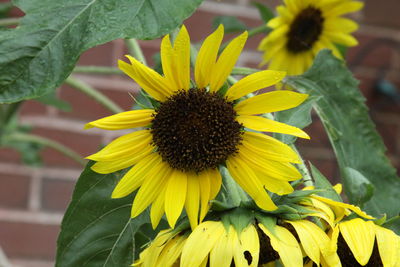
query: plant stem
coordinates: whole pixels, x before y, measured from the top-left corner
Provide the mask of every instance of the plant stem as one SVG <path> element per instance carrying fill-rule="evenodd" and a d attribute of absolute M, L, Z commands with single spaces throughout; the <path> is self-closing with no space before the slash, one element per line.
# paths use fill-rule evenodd
<path fill-rule="evenodd" d="M 14 115 L 18 110 L 22 103 L 22 101 L 14 103 L 8 105 L 4 112 L 3 116 L 2 121 L 4 124 L 7 124 L 10 119 L 13 118 Z"/>
<path fill-rule="evenodd" d="M 306 186 L 313 186 L 313 181 L 308 169 L 304 162 L 304 161 L 294 144 L 291 144 L 290 147 L 298 154 L 301 161 L 301 163 L 297 164 L 295 165 L 297 165 L 300 172 L 303 176 L 304 184 Z"/>
<path fill-rule="evenodd" d="M 52 148 L 58 151 L 68 157 L 74 160 L 80 164 L 84 166 L 86 165 L 86 161 L 78 154 L 69 148 L 53 140 L 49 139 L 39 136 L 31 134 L 19 133 L 13 133 L 12 135 L 7 137 L 10 140 L 18 141 L 35 143 L 38 144 Z"/>
<path fill-rule="evenodd" d="M 231 73 L 231 75 L 249 75 L 257 72 L 260 71 L 260 70 L 252 68 L 242 67 L 234 67 Z"/>
<path fill-rule="evenodd" d="M 118 74 L 123 74 L 123 72 L 117 68 L 113 67 L 99 66 L 76 66 L 73 71 L 73 72 L 77 73 L 81 73 L 100 74 L 111 74 L 109 75 Z"/>
<path fill-rule="evenodd" d="M 106 96 L 92 87 L 86 83 L 78 79 L 71 76 L 65 80 L 65 83 L 73 87 L 87 95 L 91 97 L 99 103 L 111 111 L 115 113 L 119 113 L 123 111 L 121 108 L 110 99 Z"/>
<path fill-rule="evenodd" d="M 260 25 L 262 26 L 259 26 L 248 31 L 248 36 L 251 37 L 259 33 L 265 32 L 271 29 L 265 25 Z"/>
<path fill-rule="evenodd" d="M 129 39 L 126 39 L 125 42 L 126 45 L 130 54 L 145 65 L 147 65 L 147 63 L 143 53 L 137 40 L 133 38 Z"/>
<path fill-rule="evenodd" d="M 0 19 L 0 26 L 11 26 L 18 25 L 20 21 L 20 18 L 6 18 L 4 19 Z"/>

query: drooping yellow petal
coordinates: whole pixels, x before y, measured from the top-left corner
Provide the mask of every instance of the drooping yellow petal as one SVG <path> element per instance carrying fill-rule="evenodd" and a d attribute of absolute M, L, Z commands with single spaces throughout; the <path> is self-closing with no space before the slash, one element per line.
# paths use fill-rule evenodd
<path fill-rule="evenodd" d="M 400 258 L 400 237 L 396 235 L 393 231 L 377 225 L 375 225 L 376 240 L 377 242 L 380 257 L 382 261 L 384 267 L 399 267 L 396 264 L 397 259 Z"/>
<path fill-rule="evenodd" d="M 261 117 L 257 116 L 242 115 L 237 117 L 237 121 L 245 126 L 244 127 L 258 131 L 267 132 L 273 132 L 293 135 L 301 138 L 310 139 L 310 138 L 305 132 L 300 129 L 296 127 L 292 126 L 276 121 Z"/>
<path fill-rule="evenodd" d="M 168 34 L 163 39 L 161 45 L 161 57 L 163 70 L 166 80 L 173 91 L 184 89 L 185 90 L 189 89 L 190 81 L 190 39 L 189 35 L 185 26 L 183 25 L 176 38 L 174 42 L 173 48 Z"/>
<path fill-rule="evenodd" d="M 153 118 L 152 115 L 155 111 L 152 109 L 144 109 L 140 110 L 134 110 L 123 112 L 90 122 L 85 125 L 84 129 L 88 129 L 94 127 L 107 130 L 118 130 L 142 127 L 149 125 Z"/>
<path fill-rule="evenodd" d="M 125 174 L 114 189 L 112 193 L 112 198 L 120 198 L 124 197 L 128 195 L 137 189 L 143 182 L 146 176 L 153 168 L 159 171 L 164 168 L 165 168 L 165 164 L 161 163 L 162 159 L 157 153 L 153 153 L 145 157 L 140 161 Z"/>
<path fill-rule="evenodd" d="M 233 260 L 234 239 L 233 235 L 235 231 L 232 226 L 229 226 L 229 228 L 228 232 L 225 232 L 221 235 L 216 243 L 210 253 L 210 267 L 212 266 L 229 267 L 231 266 L 232 258 Z"/>
<path fill-rule="evenodd" d="M 239 258 L 239 257 L 245 260 L 245 264 L 246 262 L 248 264 L 243 266 L 247 266 L 254 267 L 258 266 L 260 250 L 260 244 L 258 234 L 256 228 L 251 224 L 245 228 L 240 234 L 239 241 L 240 239 L 239 246 L 237 246 L 241 249 L 235 255 L 235 260 Z M 251 263 L 249 265 L 249 258 L 251 259 Z M 237 264 L 236 266 L 240 266 L 242 265 Z"/>
<path fill-rule="evenodd" d="M 187 174 L 181 171 L 174 169 L 174 170 L 169 179 L 166 190 L 165 199 L 165 210 L 167 219 L 169 224 L 171 228 L 174 228 L 175 224 L 181 213 L 186 200 L 187 186 L 187 181 L 188 179 Z"/>
<path fill-rule="evenodd" d="M 249 167 L 253 169 L 253 171 L 259 180 L 263 185 L 265 189 L 278 195 L 284 195 L 292 193 L 294 190 L 293 188 L 288 181 L 277 179 L 272 178 L 271 176 L 264 172 L 261 172 L 254 168 L 251 167 L 254 167 L 250 164 L 249 163 Z"/>
<path fill-rule="evenodd" d="M 217 241 L 225 232 L 224 227 L 221 222 L 210 221 L 206 221 L 201 224 L 195 228 L 188 238 L 184 247 L 182 251 L 181 260 L 181 266 L 199 266 L 207 256 Z"/>
<path fill-rule="evenodd" d="M 199 181 L 200 177 L 197 174 L 193 173 L 187 173 L 187 192 L 185 204 L 185 208 L 188 216 L 191 227 L 193 230 L 198 224 L 199 211 L 200 199 L 200 185 Z"/>
<path fill-rule="evenodd" d="M 263 154 L 264 156 L 274 160 L 280 161 L 284 161 L 296 163 L 300 163 L 300 159 L 298 155 L 291 147 L 276 139 L 267 135 L 259 133 L 251 132 L 246 131 L 243 135 L 243 145 L 247 147 L 252 150 L 256 150 Z"/>
<path fill-rule="evenodd" d="M 252 92 L 274 85 L 281 81 L 285 76 L 287 72 L 268 70 L 263 70 L 265 71 L 260 71 L 253 74 L 247 76 L 240 80 L 229 88 L 226 94 L 227 99 L 230 101 L 238 99 Z"/>
<path fill-rule="evenodd" d="M 131 64 L 125 62 L 120 60 L 118 61 L 118 65 L 121 70 L 131 78 L 151 96 L 155 99 L 159 101 L 165 100 L 168 95 L 170 95 L 171 90 L 163 77 L 155 71 L 148 67 L 131 56 L 127 55 L 126 57 L 128 58 Z"/>
<path fill-rule="evenodd" d="M 375 227 L 373 221 L 365 221 L 359 218 L 358 218 L 340 223 L 339 226 L 340 232 L 350 249 L 358 263 L 364 266 L 367 264 L 372 254 L 373 249 L 375 240 Z"/>
<path fill-rule="evenodd" d="M 97 161 L 111 161 L 123 158 L 131 157 L 136 155 L 142 152 L 147 146 L 151 146 L 152 135 L 149 130 L 142 130 L 134 132 L 121 136 L 114 140 L 101 150 L 98 152 L 85 158 L 92 160 Z"/>
<path fill-rule="evenodd" d="M 215 92 L 219 90 L 225 82 L 227 78 L 230 74 L 244 46 L 247 39 L 248 35 L 247 31 L 246 31 L 231 41 L 221 54 L 218 59 L 212 70 L 210 81 L 210 91 Z"/>
<path fill-rule="evenodd" d="M 151 245 L 147 248 L 147 252 L 145 255 L 145 259 L 142 266 L 145 267 L 156 267 L 158 258 L 168 241 L 170 239 L 173 237 L 173 233 L 172 233 L 167 230 L 163 230 L 158 234 Z"/>
<path fill-rule="evenodd" d="M 205 88 L 210 82 L 210 78 L 213 71 L 213 68 L 215 64 L 218 53 L 219 48 L 223 38 L 224 33 L 224 29 L 223 24 L 220 24 L 217 29 L 211 35 L 206 38 L 201 47 L 197 56 L 195 67 L 195 80 L 198 88 Z"/>
<path fill-rule="evenodd" d="M 169 177 L 171 173 L 171 169 L 169 165 L 165 162 L 161 162 L 162 166 L 161 170 L 154 168 L 149 171 L 144 180 L 133 202 L 131 213 L 131 217 L 134 218 L 147 208 L 156 198 L 162 191 L 163 187 L 167 185 L 167 181 L 169 181 Z"/>
<path fill-rule="evenodd" d="M 199 178 L 200 194 L 200 201 L 201 205 L 200 212 L 200 217 L 199 221 L 201 222 L 204 218 L 209 208 L 210 192 L 210 178 L 208 174 L 208 171 L 204 171 L 200 173 L 199 172 L 198 180 Z"/>
<path fill-rule="evenodd" d="M 158 256 L 157 266 L 161 266 L 170 267 L 177 261 L 180 255 L 187 238 L 187 236 L 183 235 L 178 235 L 176 236 L 170 240 L 168 242 L 163 249 L 159 257 Z"/>
<path fill-rule="evenodd" d="M 257 177 L 253 170 L 240 159 L 237 156 L 228 158 L 227 163 L 227 167 L 230 173 L 234 179 L 253 199 L 258 206 L 263 209 L 268 210 L 274 210 L 278 207 L 273 203 L 271 199 L 265 190 L 262 184 Z"/>
<path fill-rule="evenodd" d="M 320 201 L 313 198 L 309 198 L 308 201 L 304 201 L 300 202 L 300 203 L 308 208 L 316 211 L 317 212 L 311 216 L 314 216 L 319 217 L 323 219 L 333 228 L 335 224 L 335 215 L 331 208 L 326 204 L 325 203 Z"/>
<path fill-rule="evenodd" d="M 291 91 L 285 91 L 281 90 L 279 91 L 274 91 L 251 97 L 243 101 L 238 104 L 234 108 L 238 115 L 250 115 L 268 113 L 284 110 L 290 109 L 295 107 L 299 105 L 307 99 L 308 95 L 306 94 L 302 94 Z"/>
<path fill-rule="evenodd" d="M 284 266 L 287 267 L 297 267 L 303 265 L 303 260 L 302 253 L 300 247 L 295 238 L 290 232 L 290 231 L 283 227 L 276 225 L 274 229 L 274 233 L 271 233 L 264 225 L 260 224 L 258 225 L 264 233 L 270 238 L 271 245 L 274 250 L 277 251 Z"/>

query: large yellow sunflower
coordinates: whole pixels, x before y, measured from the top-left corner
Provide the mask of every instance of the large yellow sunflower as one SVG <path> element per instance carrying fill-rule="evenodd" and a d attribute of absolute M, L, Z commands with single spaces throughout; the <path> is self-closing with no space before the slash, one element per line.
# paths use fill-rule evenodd
<path fill-rule="evenodd" d="M 220 165 L 225 165 L 235 180 L 254 200 L 259 207 L 266 210 L 277 209 L 265 189 L 278 194 L 287 194 L 294 191 L 289 182 L 301 178 L 300 172 L 290 163 L 299 163 L 298 155 L 288 146 L 261 132 L 274 132 L 309 138 L 307 134 L 298 128 L 256 115 L 297 107 L 306 99 L 308 95 L 287 91 L 278 91 L 266 93 L 242 100 L 247 94 L 275 84 L 284 78 L 285 72 L 267 70 L 258 72 L 242 79 L 222 93 L 220 89 L 226 85 L 226 80 L 238 58 L 247 38 L 247 31 L 230 42 L 217 59 L 218 52 L 223 36 L 223 27 L 221 26 L 205 40 L 199 51 L 194 72 L 195 84 L 190 79 L 190 39 L 186 29 L 183 25 L 172 46 L 169 35 L 163 38 L 161 45 L 161 53 L 163 76 L 139 62 L 135 58 L 128 56 L 130 64 L 119 60 L 119 68 L 132 78 L 153 98 L 159 103 L 154 109 L 132 110 L 107 117 L 88 123 L 85 128 L 95 127 L 107 130 L 117 130 L 144 127 L 116 139 L 100 151 L 87 158 L 98 162 L 91 167 L 94 171 L 104 174 L 131 167 L 118 183 L 112 194 L 113 199 L 124 197 L 138 189 L 132 207 L 131 217 L 135 217 L 151 205 L 150 215 L 154 228 L 158 223 L 165 212 L 170 227 L 174 226 L 184 206 L 193 228 L 203 219 L 209 209 L 209 201 L 216 197 L 221 187 Z"/>
<path fill-rule="evenodd" d="M 284 0 L 285 5 L 278 6 L 277 9 L 278 16 L 268 22 L 267 25 L 274 30 L 266 37 L 262 41 L 259 46 L 259 50 L 264 51 L 263 64 L 270 62 L 269 68 L 271 69 L 287 71 L 288 75 L 295 75 L 300 74 L 307 70 L 310 66 L 315 56 L 321 49 L 326 48 L 331 49 L 333 53 L 336 57 L 341 58 L 341 55 L 335 44 L 347 46 L 353 46 L 357 45 L 357 41 L 351 34 L 359 27 L 356 23 L 349 19 L 341 17 L 344 14 L 360 10 L 363 6 L 363 2 L 348 0 Z"/>

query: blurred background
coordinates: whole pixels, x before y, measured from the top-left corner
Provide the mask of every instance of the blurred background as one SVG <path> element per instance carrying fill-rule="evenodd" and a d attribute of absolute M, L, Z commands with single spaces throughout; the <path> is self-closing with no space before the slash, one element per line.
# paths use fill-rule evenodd
<path fill-rule="evenodd" d="M 21 155 L 15 149 L 0 147 L 0 246 L 13 266 L 21 266 L 40 267 L 53 266 L 60 223 L 73 191 L 74 185 L 83 168 L 81 165 L 53 149 L 44 147 L 40 152 L 43 164 L 38 167 L 31 167 L 22 163 Z M 348 50 L 347 62 L 354 74 L 360 81 L 360 87 L 367 100 L 371 116 L 388 149 L 387 154 L 399 173 L 400 167 L 400 22 L 398 15 L 400 0 L 366 0 L 364 9 L 360 13 L 352 14 L 352 18 L 360 23 L 360 28 L 355 35 L 361 44 Z M 57 96 L 68 104 L 64 111 L 33 100 L 24 102 L 19 117 L 21 123 L 31 126 L 32 133 L 55 140 L 74 150 L 83 157 L 96 152 L 102 145 L 111 141 L 119 133 L 96 130 L 83 130 L 83 124 L 112 113 L 86 95 L 75 89 L 65 85 L 57 90 Z M 200 7 L 185 23 L 194 42 L 199 41 L 211 32 L 212 21 L 215 16 L 236 16 L 249 27 L 256 27 L 262 24 L 258 12 L 249 0 L 228 0 L 214 1 L 210 0 L 204 2 Z M 314 121 L 306 130 L 311 137 L 310 141 L 298 141 L 299 148 L 303 156 L 314 164 L 334 183 L 339 182 L 339 175 L 333 152 L 322 125 L 314 115 Z M 119 75 L 96 75 L 74 74 L 79 78 L 109 97 L 127 111 L 132 107 L 133 101 L 129 93 L 135 94 L 139 88 L 131 80 Z M 94 48 L 82 54 L 78 65 L 117 66 L 117 59 L 122 59 L 127 52 L 123 39 L 114 41 Z M 257 67 L 262 54 L 255 49 L 262 38 L 262 33 L 248 41 L 238 63 L 241 66 Z M 159 51 L 160 39 L 150 41 L 140 41 L 149 65 L 153 65 L 152 55 Z M 11 17 L 24 15 L 14 7 L 7 15 Z M 270 0 L 261 2 L 274 8 L 280 2 Z"/>

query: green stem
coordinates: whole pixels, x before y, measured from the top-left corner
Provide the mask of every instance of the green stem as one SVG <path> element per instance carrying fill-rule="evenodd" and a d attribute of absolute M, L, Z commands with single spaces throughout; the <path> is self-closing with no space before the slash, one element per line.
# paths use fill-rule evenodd
<path fill-rule="evenodd" d="M 5 124 L 7 124 L 8 121 L 13 118 L 13 117 L 18 110 L 22 103 L 22 101 L 14 103 L 8 105 L 4 112 L 2 122 Z"/>
<path fill-rule="evenodd" d="M 259 26 L 248 31 L 248 36 L 251 37 L 258 34 L 258 33 L 262 33 L 270 30 L 270 28 L 265 25 L 260 25 L 262 26 Z"/>
<path fill-rule="evenodd" d="M 86 161 L 78 154 L 69 148 L 53 140 L 49 139 L 39 136 L 31 134 L 19 133 L 13 133 L 12 135 L 7 137 L 10 140 L 25 142 L 29 142 L 38 144 L 52 148 L 58 151 L 68 157 L 74 160 L 80 164 L 84 166 L 86 165 Z"/>
<path fill-rule="evenodd" d="M 11 26 L 18 25 L 20 22 L 20 18 L 6 18 L 4 19 L 0 19 L 0 27 L 3 26 Z"/>
<path fill-rule="evenodd" d="M 99 74 L 111 74 L 109 75 L 118 74 L 123 74 L 123 72 L 117 68 L 113 67 L 99 66 L 76 66 L 73 71 L 75 73 L 80 73 Z"/>
<path fill-rule="evenodd" d="M 121 108 L 106 96 L 92 87 L 86 83 L 82 81 L 71 76 L 65 80 L 65 83 L 73 87 L 87 95 L 91 97 L 99 103 L 111 111 L 115 113 L 119 113 L 123 111 Z"/>
<path fill-rule="evenodd" d="M 141 48 L 137 40 L 133 38 L 129 39 L 126 39 L 125 42 L 126 45 L 130 54 L 145 65 L 147 65 L 147 63 Z"/>
<path fill-rule="evenodd" d="M 308 169 L 303 160 L 299 152 L 293 143 L 290 146 L 299 156 L 301 163 L 297 164 L 296 164 L 299 170 L 303 177 L 304 185 L 307 186 L 313 186 L 313 181 Z"/>
<path fill-rule="evenodd" d="M 252 68 L 242 67 L 234 67 L 231 73 L 231 75 L 249 75 L 260 71 L 260 70 Z"/>

